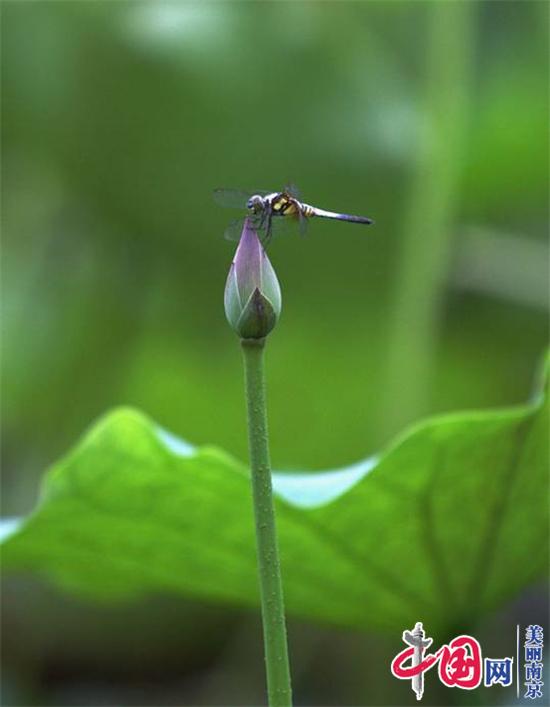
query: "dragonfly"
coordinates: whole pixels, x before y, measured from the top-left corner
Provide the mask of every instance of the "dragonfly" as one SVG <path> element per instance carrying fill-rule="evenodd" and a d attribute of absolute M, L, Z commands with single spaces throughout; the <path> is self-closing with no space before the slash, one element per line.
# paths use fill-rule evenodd
<path fill-rule="evenodd" d="M 371 218 L 335 212 L 312 206 L 301 201 L 297 188 L 293 185 L 287 185 L 281 192 L 272 192 L 259 190 L 250 192 L 233 189 L 215 189 L 214 194 L 214 200 L 221 206 L 241 209 L 246 209 L 248 218 L 252 221 L 253 225 L 261 234 L 262 239 L 266 244 L 272 236 L 297 227 L 302 236 L 306 233 L 309 220 L 317 217 L 367 225 L 375 223 Z M 226 229 L 224 235 L 229 240 L 239 240 L 242 230 L 244 218 L 240 218 L 232 221 Z"/>

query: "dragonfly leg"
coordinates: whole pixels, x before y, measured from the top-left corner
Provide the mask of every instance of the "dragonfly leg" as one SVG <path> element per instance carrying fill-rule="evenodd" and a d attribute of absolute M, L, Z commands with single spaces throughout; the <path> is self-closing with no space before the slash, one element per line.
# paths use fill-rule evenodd
<path fill-rule="evenodd" d="M 263 241 L 266 246 L 270 241 L 272 236 L 272 214 L 270 213 L 267 220 L 265 231 L 265 235 Z"/>
<path fill-rule="evenodd" d="M 264 235 L 261 239 L 263 244 L 266 245 L 268 244 L 271 238 L 272 232 L 272 211 L 269 207 L 264 210 L 260 224 L 260 229 L 264 231 Z"/>

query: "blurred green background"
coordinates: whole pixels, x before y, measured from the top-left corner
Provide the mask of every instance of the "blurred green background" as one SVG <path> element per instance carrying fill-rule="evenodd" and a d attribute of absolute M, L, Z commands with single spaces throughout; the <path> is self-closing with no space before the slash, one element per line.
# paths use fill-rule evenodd
<path fill-rule="evenodd" d="M 138 406 L 167 428 L 193 443 L 214 443 L 246 460 L 246 435 L 239 345 L 223 318 L 223 288 L 235 245 L 222 240 L 223 227 L 236 215 L 215 206 L 210 193 L 217 186 L 278 189 L 287 181 L 297 182 L 307 203 L 376 218 L 371 229 L 330 222 L 311 223 L 307 239 L 278 239 L 269 248 L 283 291 L 283 316 L 267 347 L 272 460 L 277 468 L 322 469 L 351 463 L 379 449 L 406 425 L 426 415 L 458 409 L 515 404 L 526 400 L 547 339 L 548 7 L 546 2 L 2 2 L 3 388 L 3 513 L 27 513 L 36 502 L 40 477 L 98 415 L 119 403 Z M 34 581 L 19 579 L 4 591 L 5 704 L 256 704 L 264 699 L 258 617 L 164 598 L 121 609 L 89 607 Z M 291 622 L 296 694 L 301 704 L 397 704 L 410 699 L 409 687 L 389 678 L 388 664 L 396 643 Z M 536 592 L 485 627 L 489 641 L 514 625 L 526 601 L 545 603 Z M 439 705 L 451 697 L 444 693 L 424 696 Z"/>

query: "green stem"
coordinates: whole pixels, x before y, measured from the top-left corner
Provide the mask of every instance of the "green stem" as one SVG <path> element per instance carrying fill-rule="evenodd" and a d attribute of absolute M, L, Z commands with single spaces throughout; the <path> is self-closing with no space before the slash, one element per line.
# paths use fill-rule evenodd
<path fill-rule="evenodd" d="M 471 71 L 472 48 L 476 8 L 468 2 L 426 4 L 429 22 L 427 42 L 425 96 L 421 107 L 422 127 L 416 146 L 417 153 L 404 218 L 401 250 L 396 267 L 396 282 L 389 333 L 385 398 L 381 415 L 382 436 L 393 433 L 429 410 L 430 384 L 434 378 L 434 362 L 439 334 L 438 330 L 451 258 L 454 221 L 459 194 L 463 147 L 467 129 Z"/>
<path fill-rule="evenodd" d="M 264 365 L 264 340 L 242 340 L 245 376 L 249 439 L 250 461 L 257 548 L 268 691 L 270 707 L 290 707 L 292 703 L 283 596 L 273 501 L 267 423 Z"/>

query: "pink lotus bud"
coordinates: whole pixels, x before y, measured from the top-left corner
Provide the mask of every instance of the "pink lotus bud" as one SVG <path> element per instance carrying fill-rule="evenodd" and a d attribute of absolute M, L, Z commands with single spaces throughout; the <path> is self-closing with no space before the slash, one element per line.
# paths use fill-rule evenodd
<path fill-rule="evenodd" d="M 259 239 L 251 223 L 246 218 L 235 257 L 230 269 L 225 289 L 224 303 L 227 320 L 236 333 L 243 339 L 260 339 L 265 337 L 275 326 L 281 311 L 281 291 L 275 272 Z"/>

